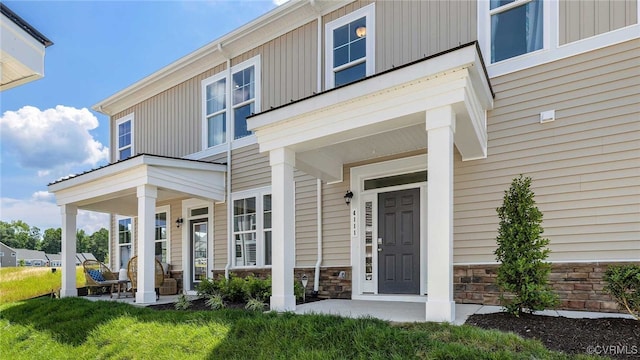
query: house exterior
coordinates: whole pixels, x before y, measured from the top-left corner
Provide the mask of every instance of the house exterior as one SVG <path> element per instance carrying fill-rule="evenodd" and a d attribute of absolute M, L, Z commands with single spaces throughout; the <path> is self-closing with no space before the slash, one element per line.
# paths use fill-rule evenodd
<path fill-rule="evenodd" d="M 61 267 L 62 265 L 62 258 L 61 254 L 46 254 L 46 255 L 49 260 L 49 266 L 52 267 Z"/>
<path fill-rule="evenodd" d="M 8 246 L 1 242 L 0 243 L 0 267 L 17 267 L 16 251 Z"/>
<path fill-rule="evenodd" d="M 50 40 L 12 11 L 3 3 L 0 3 L 0 67 L 1 71 L 0 88 L 0 92 L 38 79 L 44 77 L 44 66 L 45 48 L 53 44 Z"/>
<path fill-rule="evenodd" d="M 25 266 L 32 266 L 37 267 L 48 266 L 49 259 L 47 257 L 44 251 L 25 249 L 15 249 L 16 254 L 17 264 L 19 264 L 23 261 Z"/>
<path fill-rule="evenodd" d="M 110 116 L 112 164 L 50 185 L 63 212 L 63 263 L 75 250 L 75 219 L 78 208 L 111 213 L 111 268 L 123 268 L 131 256 L 138 255 L 142 266 L 136 302 L 153 302 L 153 257 L 169 263 L 185 292 L 192 292 L 202 278 L 233 273 L 271 275 L 273 282 L 272 310 L 294 310 L 293 282 L 307 274 L 309 291 L 322 297 L 425 302 L 427 321 L 452 321 L 456 303 L 497 304 L 499 292 L 495 285 L 496 211 L 512 179 L 520 174 L 531 175 L 538 205 L 544 214 L 544 235 L 550 239 L 551 282 L 561 299 L 561 308 L 612 311 L 617 307 L 603 291 L 602 274 L 609 265 L 640 261 L 640 89 L 638 1 L 350 1 L 301 1 L 285 4 L 96 104 L 94 109 Z M 62 296 L 76 296 L 71 268 L 64 267 Z"/>

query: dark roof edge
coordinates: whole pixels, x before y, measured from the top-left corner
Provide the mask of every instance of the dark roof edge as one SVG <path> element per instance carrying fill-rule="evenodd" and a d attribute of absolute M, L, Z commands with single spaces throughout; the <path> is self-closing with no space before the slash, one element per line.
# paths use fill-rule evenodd
<path fill-rule="evenodd" d="M 473 41 L 444 51 L 415 60 L 410 62 L 384 71 L 358 80 L 347 84 L 322 91 L 302 98 L 297 100 L 293 100 L 289 102 L 263 111 L 258 113 L 252 114 L 247 118 L 249 118 L 267 113 L 293 104 L 304 101 L 317 96 L 325 94 L 338 89 L 389 73 L 433 58 L 471 46 L 475 46 L 479 56 L 483 71 L 488 82 L 489 89 L 493 98 L 495 98 L 495 94 L 492 87 L 479 45 L 478 41 Z"/>
<path fill-rule="evenodd" d="M 53 185 L 85 175 L 96 171 L 105 168 L 124 162 L 128 161 L 135 158 L 140 157 L 144 155 L 153 157 L 169 159 L 180 160 L 219 165 L 228 165 L 225 163 L 199 160 L 182 158 L 162 155 L 158 155 L 146 153 L 140 153 L 124 160 L 120 160 L 77 174 L 64 178 L 52 182 L 46 185 L 49 186 Z"/>
<path fill-rule="evenodd" d="M 35 39 L 46 47 L 53 45 L 53 42 L 15 13 L 10 9 L 3 3 L 0 3 L 0 10 L 2 14 L 6 16 L 11 20 L 18 26 L 31 35 Z"/>

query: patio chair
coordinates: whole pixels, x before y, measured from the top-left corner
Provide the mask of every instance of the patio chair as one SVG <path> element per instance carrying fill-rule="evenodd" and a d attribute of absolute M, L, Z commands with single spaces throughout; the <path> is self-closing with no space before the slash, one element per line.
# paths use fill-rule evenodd
<path fill-rule="evenodd" d="M 128 276 L 131 282 L 131 291 L 135 299 L 135 293 L 137 289 L 137 262 L 138 256 L 135 256 L 130 259 L 128 263 L 127 270 Z M 160 288 L 164 281 L 164 270 L 162 265 L 159 260 L 155 259 L 155 282 L 154 286 L 156 294 L 156 299 L 159 299 L 160 292 Z"/>
<path fill-rule="evenodd" d="M 110 288 L 110 294 L 112 294 L 115 286 L 117 286 L 119 282 L 117 273 L 113 273 L 105 264 L 97 260 L 85 260 L 82 265 L 84 270 L 86 286 L 90 289 L 96 289 L 97 292 L 108 287 Z"/>

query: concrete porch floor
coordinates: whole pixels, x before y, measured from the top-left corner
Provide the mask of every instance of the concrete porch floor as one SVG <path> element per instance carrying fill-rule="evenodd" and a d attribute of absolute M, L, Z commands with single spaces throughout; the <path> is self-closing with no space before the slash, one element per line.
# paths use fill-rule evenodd
<path fill-rule="evenodd" d="M 417 302 L 385 301 L 363 300 L 329 299 L 296 305 L 295 314 L 327 314 L 353 318 L 364 317 L 371 317 L 393 322 L 425 322 L 425 302 Z M 477 314 L 495 313 L 502 311 L 502 307 L 498 306 L 467 304 L 456 304 L 456 318 L 453 324 L 458 325 L 464 324 L 470 315 Z M 539 315 L 556 316 L 571 318 L 604 318 L 608 317 L 633 319 L 632 315 L 620 313 L 605 313 L 578 311 L 554 310 L 548 310 L 535 313 Z M 152 304 L 143 304 L 135 303 L 133 297 L 129 294 L 122 294 L 118 299 L 115 293 L 111 299 L 108 294 L 97 296 L 82 296 L 88 301 L 116 301 L 142 307 L 159 304 L 173 303 L 177 301 L 179 295 L 161 295 L 158 301 Z M 196 295 L 188 295 L 188 299 L 197 299 Z"/>

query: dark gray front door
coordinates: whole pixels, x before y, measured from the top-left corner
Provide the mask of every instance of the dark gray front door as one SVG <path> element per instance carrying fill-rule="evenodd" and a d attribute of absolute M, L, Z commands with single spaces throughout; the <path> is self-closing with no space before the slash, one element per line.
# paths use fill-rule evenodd
<path fill-rule="evenodd" d="M 378 246 L 380 250 L 378 254 L 378 292 L 389 294 L 419 294 L 420 289 L 419 278 L 419 265 L 420 207 L 420 189 L 409 189 L 378 194 L 378 235 L 382 242 Z"/>

